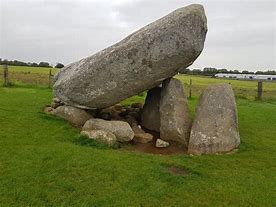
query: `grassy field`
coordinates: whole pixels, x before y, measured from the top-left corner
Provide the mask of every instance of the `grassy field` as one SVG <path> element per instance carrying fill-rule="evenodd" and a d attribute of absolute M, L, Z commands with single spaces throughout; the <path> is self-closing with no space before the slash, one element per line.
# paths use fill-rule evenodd
<path fill-rule="evenodd" d="M 209 85 L 212 84 L 216 84 L 227 83 L 231 84 L 234 90 L 236 97 L 245 99 L 254 100 L 257 95 L 257 81 L 253 81 L 245 80 L 244 81 L 240 80 L 222 79 L 212 78 L 204 76 L 179 75 L 175 76 L 180 80 L 181 80 L 184 85 L 184 86 L 187 90 L 190 80 L 192 80 L 192 95 L 196 97 L 200 95 L 203 90 Z M 276 82 L 263 82 L 263 99 L 267 101 L 276 101 Z"/>
<path fill-rule="evenodd" d="M 184 85 L 187 95 L 188 93 L 188 88 L 190 80 L 191 78 L 192 82 L 192 97 L 198 97 L 207 85 L 212 84 L 226 83 L 230 83 L 233 87 L 236 97 L 245 99 L 254 100 L 257 94 L 257 81 L 249 81 L 231 80 L 211 78 L 203 76 L 179 75 L 175 76 L 181 80 Z M 31 67 L 19 66 L 9 66 L 9 72 L 10 70 L 9 77 L 10 81 L 15 85 L 36 86 L 44 87 L 49 85 L 49 72 L 50 68 Z M 263 82 L 263 99 L 266 101 L 276 101 L 276 82 Z M 3 80 L 3 73 L 2 66 L 0 66 L 0 85 Z M 53 75 L 57 73 L 59 69 L 51 68 Z"/>
<path fill-rule="evenodd" d="M 52 75 L 56 74 L 58 71 L 58 69 L 54 68 L 35 67 L 19 66 L 8 66 L 9 72 L 9 79 L 11 83 L 19 85 L 46 86 L 48 86 L 49 82 L 49 70 L 51 70 Z M 0 84 L 3 80 L 3 66 L 0 66 Z"/>
<path fill-rule="evenodd" d="M 262 102 L 241 98 L 237 98 L 241 139 L 242 143 L 238 152 L 234 154 L 198 156 L 180 155 L 161 156 L 128 151 L 124 149 L 112 149 L 93 143 L 84 143 L 79 136 L 79 132 L 61 119 L 42 113 L 43 106 L 49 103 L 52 97 L 52 91 L 44 87 L 30 87 L 17 84 L 9 88 L 0 87 L 0 206 L 127 206 L 226 206 L 259 207 L 276 205 L 276 134 L 276 101 Z M 210 83 L 225 81 L 215 79 L 185 76 L 177 76 L 186 84 L 192 77 L 194 86 L 193 97 L 189 102 L 190 110 L 194 112 L 199 92 Z M 230 81 L 234 88 L 242 88 L 255 90 L 254 82 L 240 81 Z M 168 171 L 169 166 L 176 166 L 187 170 L 189 174 L 182 176 L 173 174 Z M 124 102 L 143 100 L 143 96 L 136 96 Z M 274 91 L 275 85 L 268 84 L 267 90 Z"/>

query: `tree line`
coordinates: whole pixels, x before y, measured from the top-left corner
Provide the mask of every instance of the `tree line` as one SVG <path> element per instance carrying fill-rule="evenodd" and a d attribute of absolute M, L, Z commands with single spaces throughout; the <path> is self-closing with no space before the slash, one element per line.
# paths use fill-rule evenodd
<path fill-rule="evenodd" d="M 211 67 L 206 67 L 202 69 L 204 70 L 198 69 L 194 69 L 184 68 L 179 71 L 180 74 L 200 75 L 211 76 L 213 76 L 218 73 L 238 74 L 255 74 L 272 75 L 276 75 L 276 71 L 274 70 L 261 71 L 251 72 L 246 70 L 242 70 L 241 73 L 239 70 L 235 70 L 219 69 Z"/>
<path fill-rule="evenodd" d="M 52 66 L 47 62 L 41 62 L 37 63 L 33 62 L 26 62 L 15 60 L 10 60 L 4 59 L 3 61 L 0 57 L 0 65 L 5 65 L 18 66 L 22 66 L 39 67 L 43 67 L 50 68 L 54 67 Z M 56 63 L 55 68 L 62 68 L 65 66 L 61 63 Z"/>

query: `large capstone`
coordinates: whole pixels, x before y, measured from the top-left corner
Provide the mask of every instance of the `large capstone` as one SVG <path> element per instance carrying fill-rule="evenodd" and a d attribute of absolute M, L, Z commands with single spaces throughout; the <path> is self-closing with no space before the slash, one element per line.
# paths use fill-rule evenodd
<path fill-rule="evenodd" d="M 188 104 L 186 96 L 185 96 L 182 83 L 178 80 L 173 78 L 169 78 L 164 81 L 162 85 L 160 105 L 160 139 L 168 141 L 174 141 L 182 144 L 187 147 L 189 139 L 191 127 L 191 120 L 189 114 Z"/>
<path fill-rule="evenodd" d="M 192 128 L 189 143 L 188 149 L 188 153 L 195 154 L 209 154 L 223 152 L 227 152 L 232 150 L 237 147 L 240 143 L 240 139 L 238 127 L 238 120 L 236 104 L 234 94 L 232 88 L 230 84 L 224 84 L 222 85 L 211 85 L 205 90 L 201 96 L 199 104 L 197 108 L 196 115 Z"/>
<path fill-rule="evenodd" d="M 89 57 L 82 59 L 63 68 L 55 77 L 54 90 L 55 96 L 59 98 L 63 103 L 81 108 L 103 108 L 108 107 L 138 93 L 157 86 L 165 79 L 174 76 L 182 68 L 189 67 L 200 54 L 203 48 L 207 29 L 207 21 L 205 15 L 203 6 L 197 4 L 193 4 L 179 9 L 135 32 L 116 44 L 101 51 Z"/>

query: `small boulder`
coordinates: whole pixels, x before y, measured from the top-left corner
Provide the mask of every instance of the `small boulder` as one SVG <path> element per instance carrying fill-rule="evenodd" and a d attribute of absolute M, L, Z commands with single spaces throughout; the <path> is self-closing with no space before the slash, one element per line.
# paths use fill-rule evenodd
<path fill-rule="evenodd" d="M 116 137 L 113 133 L 104 131 L 102 130 L 91 130 L 87 131 L 81 131 L 81 135 L 85 136 L 91 139 L 93 139 L 100 143 L 106 144 L 110 146 L 114 146 L 112 145 L 116 144 Z"/>
<path fill-rule="evenodd" d="M 119 113 L 115 108 L 116 107 L 112 106 L 104 109 L 101 109 L 99 112 L 99 117 L 106 120 L 110 120 L 115 117 L 117 117 Z"/>
<path fill-rule="evenodd" d="M 126 116 L 122 119 L 120 120 L 127 122 L 131 127 L 133 124 L 137 124 L 138 123 L 136 119 L 128 115 Z"/>
<path fill-rule="evenodd" d="M 132 103 L 131 106 L 132 108 L 136 108 L 141 109 L 143 108 L 144 104 L 140 102 L 136 102 L 138 103 Z"/>
<path fill-rule="evenodd" d="M 116 104 L 113 106 L 116 111 L 121 111 L 123 108 L 124 107 L 120 104 Z"/>
<path fill-rule="evenodd" d="M 146 133 L 141 127 L 141 126 L 136 124 L 132 124 L 132 129 L 134 132 L 134 138 L 133 140 L 138 143 L 147 143 L 152 141 L 153 139 L 153 135 L 149 134 L 151 133 Z"/>
<path fill-rule="evenodd" d="M 169 147 L 170 144 L 168 142 L 164 141 L 161 139 L 157 139 L 156 141 L 156 145 L 154 145 L 158 148 L 164 148 Z"/>
<path fill-rule="evenodd" d="M 119 113 L 120 116 L 125 117 L 128 113 L 127 109 L 123 108 L 122 108 Z"/>
<path fill-rule="evenodd" d="M 160 98 L 161 88 L 159 87 L 155 87 L 147 92 L 147 94 L 144 106 L 142 110 L 141 119 L 141 125 L 147 129 L 152 130 L 158 132 L 160 131 L 160 115 L 159 111 L 160 107 Z"/>
<path fill-rule="evenodd" d="M 148 133 L 135 133 L 134 138 L 133 140 L 138 143 L 147 143 L 152 141 L 153 139 L 153 135 L 152 135 Z"/>
<path fill-rule="evenodd" d="M 134 136 L 134 133 L 130 126 L 127 122 L 121 121 L 108 121 L 101 119 L 89 119 L 85 124 L 82 129 L 83 131 L 96 130 L 102 130 L 104 131 L 113 133 L 116 137 L 118 142 L 127 142 L 132 140 Z"/>
<path fill-rule="evenodd" d="M 88 120 L 92 118 L 92 115 L 81 109 L 75 107 L 63 105 L 64 106 L 60 106 L 52 111 L 52 115 L 53 114 L 66 120 L 73 125 L 77 127 L 82 127 L 85 123 Z"/>
<path fill-rule="evenodd" d="M 133 133 L 145 133 L 145 132 L 141 127 L 141 126 L 136 123 L 133 123 L 131 126 L 133 131 L 135 132 Z"/>
<path fill-rule="evenodd" d="M 169 140 L 177 142 L 182 144 L 187 147 L 189 139 L 191 127 L 192 122 L 190 118 L 187 100 L 186 96 L 185 96 L 182 83 L 178 80 L 173 78 L 169 78 L 164 81 L 162 85 L 161 93 L 160 108 L 160 138 L 163 140 Z"/>
<path fill-rule="evenodd" d="M 197 108 L 195 119 L 192 127 L 190 139 L 188 149 L 188 153 L 195 154 L 210 154 L 222 152 L 226 152 L 230 151 L 239 146 L 240 142 L 240 138 L 239 134 L 238 123 L 237 109 L 234 94 L 230 84 L 222 84 L 220 85 L 212 85 L 207 88 L 203 93 L 200 98 L 199 104 Z"/>
<path fill-rule="evenodd" d="M 60 99 L 55 97 L 56 98 L 53 98 L 51 105 L 52 108 L 55 109 L 60 106 L 64 105 L 64 103 L 62 103 Z"/>
<path fill-rule="evenodd" d="M 134 118 L 132 119 L 139 120 L 140 118 L 140 116 L 138 112 L 132 111 L 134 112 L 130 112 L 129 111 L 128 116 Z"/>
<path fill-rule="evenodd" d="M 51 107 L 45 107 L 43 111 L 45 112 L 43 113 L 51 114 L 52 114 L 52 113 L 54 109 Z"/>

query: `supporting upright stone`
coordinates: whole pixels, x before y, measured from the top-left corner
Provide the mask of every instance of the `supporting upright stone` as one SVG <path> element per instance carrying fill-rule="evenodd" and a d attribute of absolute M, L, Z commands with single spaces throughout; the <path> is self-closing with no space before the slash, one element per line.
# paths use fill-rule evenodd
<path fill-rule="evenodd" d="M 187 99 L 184 93 L 183 87 L 182 83 L 178 80 L 173 78 L 170 78 L 163 81 L 161 93 L 160 108 L 160 137 L 162 140 L 179 142 L 187 146 L 189 138 L 191 126 L 191 121 L 188 108 Z"/>
<path fill-rule="evenodd" d="M 224 84 L 222 85 L 211 85 L 205 90 L 201 96 L 199 104 L 197 108 L 196 116 L 192 127 L 190 139 L 188 149 L 188 153 L 195 154 L 209 154 L 221 152 L 227 152 L 232 150 L 237 147 L 240 143 L 240 139 L 238 127 L 238 120 L 236 104 L 234 94 L 230 84 Z"/>
<path fill-rule="evenodd" d="M 156 88 L 151 89 L 148 91 L 144 106 L 142 110 L 141 121 L 142 126 L 146 128 L 147 129 L 152 130 L 158 132 L 160 131 L 160 116 L 159 112 L 160 106 L 160 97 L 161 89 L 160 87 L 156 87 Z"/>

